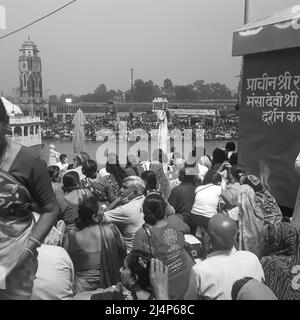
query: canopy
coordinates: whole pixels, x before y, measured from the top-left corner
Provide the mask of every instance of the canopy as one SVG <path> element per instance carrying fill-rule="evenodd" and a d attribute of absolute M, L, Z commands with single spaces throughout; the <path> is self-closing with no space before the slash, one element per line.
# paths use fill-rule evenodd
<path fill-rule="evenodd" d="M 261 52 L 273 51 L 283 49 L 299 47 L 300 45 L 300 5 L 295 5 L 297 6 L 290 7 L 282 11 L 275 13 L 257 21 L 246 24 L 234 32 L 233 37 L 233 44 L 232 55 L 237 56 Z"/>
<path fill-rule="evenodd" d="M 8 114 L 9 115 L 19 114 L 23 114 L 23 113 L 20 108 L 21 107 L 19 107 L 8 100 L 6 98 L 2 97 L 1 98 L 2 102 L 5 107 Z"/>
<path fill-rule="evenodd" d="M 73 139 L 72 144 L 73 142 L 74 153 L 84 152 L 86 151 L 85 142 L 85 133 L 84 126 L 87 122 L 86 121 L 83 113 L 81 109 L 79 108 L 74 117 L 72 123 L 74 124 L 73 135 Z"/>

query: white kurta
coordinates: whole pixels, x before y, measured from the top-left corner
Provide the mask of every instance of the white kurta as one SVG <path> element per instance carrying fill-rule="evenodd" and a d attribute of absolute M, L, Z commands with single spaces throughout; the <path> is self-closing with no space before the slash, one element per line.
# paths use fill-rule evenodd
<path fill-rule="evenodd" d="M 57 165 L 57 164 L 59 160 L 60 153 L 53 149 L 50 149 L 49 153 L 49 157 L 48 166 Z"/>

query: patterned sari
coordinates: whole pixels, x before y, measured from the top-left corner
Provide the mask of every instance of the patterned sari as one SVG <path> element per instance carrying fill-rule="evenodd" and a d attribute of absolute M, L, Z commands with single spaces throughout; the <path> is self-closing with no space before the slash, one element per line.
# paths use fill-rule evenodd
<path fill-rule="evenodd" d="M 256 197 L 253 188 L 247 185 L 243 185 L 239 188 L 238 197 L 239 219 L 239 250 L 244 250 L 249 251 L 255 254 L 260 258 L 261 257 L 264 245 L 264 214 L 262 209 L 262 205 L 259 198 Z"/>
<path fill-rule="evenodd" d="M 31 209 L 32 198 L 27 188 L 18 182 L 17 180 L 4 170 L 0 169 L 0 284 L 5 285 L 5 279 L 15 267 L 18 263 L 21 256 L 25 248 L 34 224 L 33 215 Z M 1 290 L 5 288 L 0 285 Z"/>
<path fill-rule="evenodd" d="M 241 184 L 245 184 L 248 185 L 253 188 L 254 191 L 256 196 L 261 200 L 263 208 L 264 214 L 264 220 L 267 225 L 267 223 L 274 224 L 278 222 L 281 222 L 283 217 L 280 209 L 275 199 L 266 188 L 263 184 L 256 176 L 252 175 L 248 175 L 241 178 Z"/>
<path fill-rule="evenodd" d="M 266 238 L 265 236 L 266 244 L 267 256 L 265 256 L 260 260 L 265 274 L 265 283 L 275 294 L 279 300 L 300 300 L 300 285 L 299 281 L 300 277 L 299 273 L 300 267 L 300 255 L 299 236 L 296 229 L 290 224 L 281 222 L 274 225 L 268 225 L 266 229 Z"/>

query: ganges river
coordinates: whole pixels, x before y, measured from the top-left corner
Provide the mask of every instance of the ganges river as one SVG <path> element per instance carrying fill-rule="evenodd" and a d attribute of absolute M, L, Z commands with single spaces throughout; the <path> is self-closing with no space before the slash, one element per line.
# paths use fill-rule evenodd
<path fill-rule="evenodd" d="M 71 141 L 55 140 L 43 140 L 43 147 L 41 151 L 41 155 L 42 159 L 48 163 L 49 155 L 49 148 L 50 144 L 55 145 L 56 149 L 59 153 L 63 153 L 67 155 L 70 164 L 71 163 L 74 155 L 73 146 Z M 213 151 L 217 147 L 224 148 L 227 141 L 224 140 L 219 141 L 209 140 L 204 142 L 205 149 L 207 154 L 211 156 Z M 86 141 L 86 150 L 89 154 L 92 159 L 96 159 L 96 154 L 97 150 L 104 142 L 98 142 Z M 128 146 L 127 147 L 128 149 L 136 144 L 135 142 L 127 142 Z M 114 142 L 105 142 L 109 148 L 113 146 Z M 234 141 L 237 147 L 238 142 Z M 150 149 L 150 142 L 149 147 Z"/>

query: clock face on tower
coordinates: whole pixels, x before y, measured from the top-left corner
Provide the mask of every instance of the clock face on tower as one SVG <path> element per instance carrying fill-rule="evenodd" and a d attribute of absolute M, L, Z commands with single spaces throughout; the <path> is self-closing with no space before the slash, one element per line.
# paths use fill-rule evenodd
<path fill-rule="evenodd" d="M 35 72 L 40 72 L 40 64 L 38 63 L 33 63 L 32 67 L 32 71 Z"/>
<path fill-rule="evenodd" d="M 27 63 L 25 61 L 22 61 L 19 63 L 20 71 L 27 71 Z"/>

